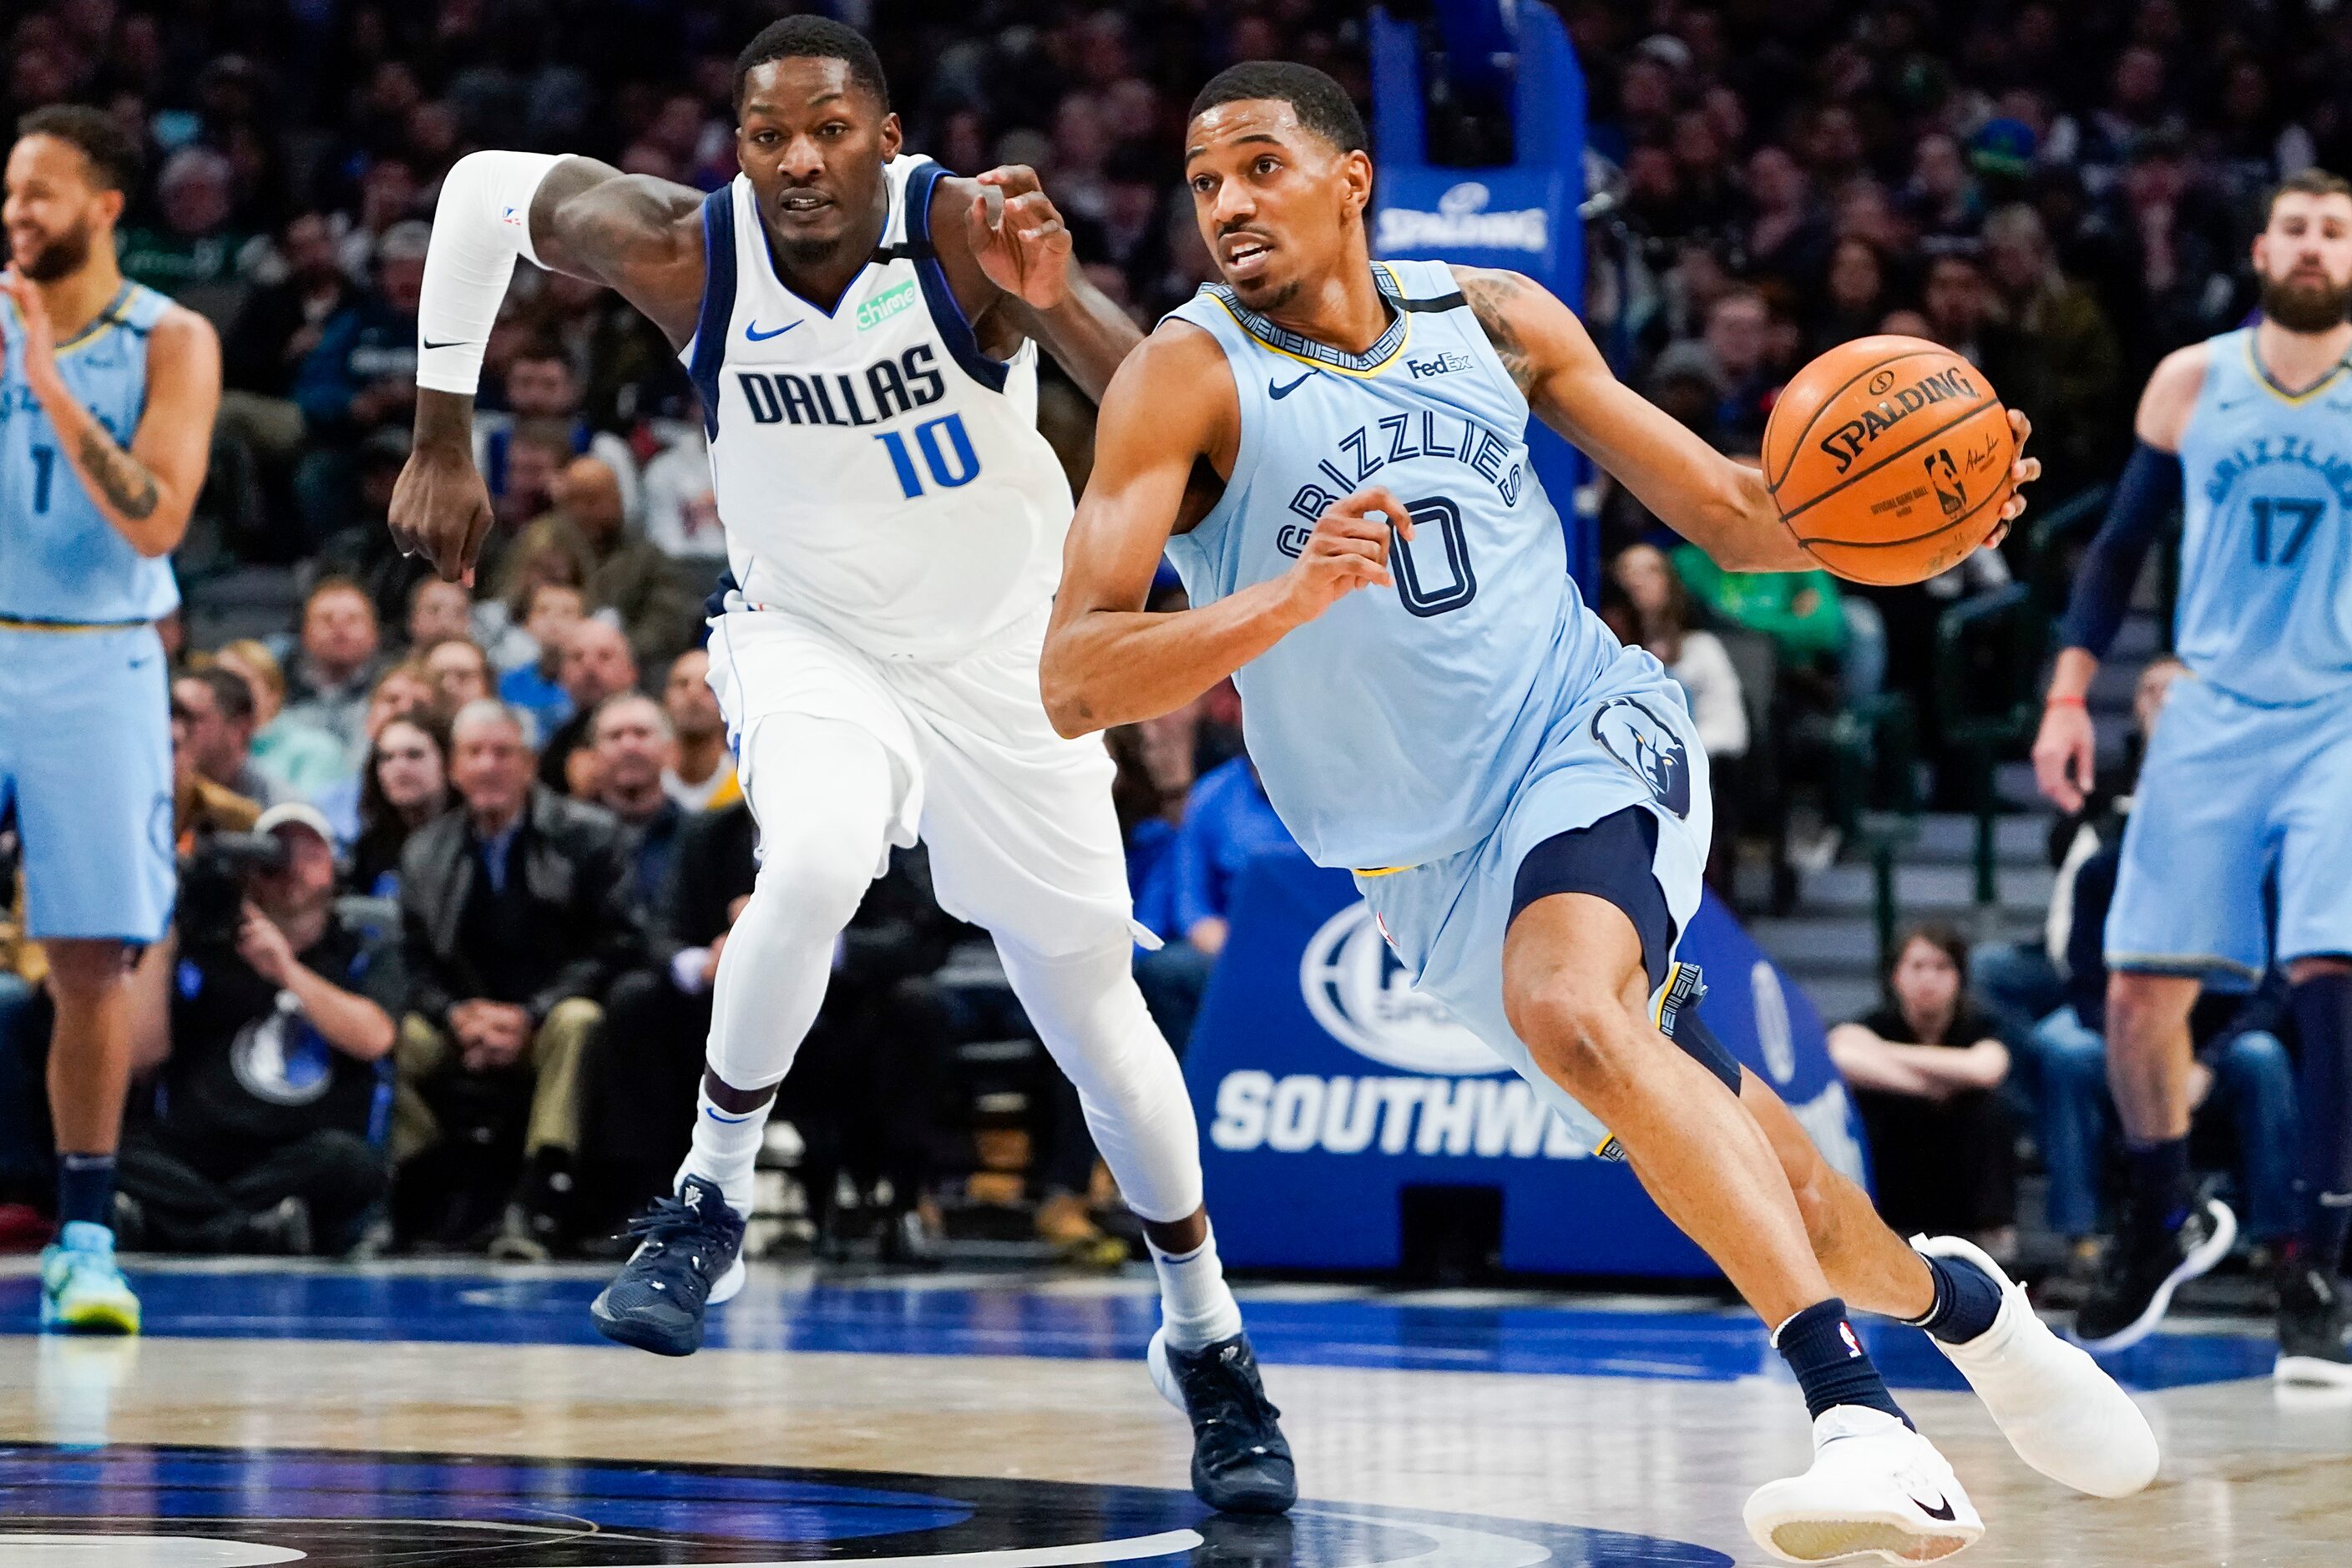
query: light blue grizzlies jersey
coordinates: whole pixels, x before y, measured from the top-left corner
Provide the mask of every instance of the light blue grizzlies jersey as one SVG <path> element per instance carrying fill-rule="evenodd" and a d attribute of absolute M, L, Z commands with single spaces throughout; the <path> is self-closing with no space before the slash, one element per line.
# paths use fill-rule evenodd
<path fill-rule="evenodd" d="M 1213 284 L 1171 314 L 1210 331 L 1225 352 L 1236 386 L 1242 422 L 1235 468 L 1216 508 L 1168 548 L 1195 605 L 1288 572 L 1326 506 L 1370 483 L 1390 488 L 1414 519 L 1415 537 L 1391 550 L 1392 587 L 1355 590 L 1238 672 L 1248 745 L 1276 812 L 1318 863 L 1370 869 L 1427 862 L 1477 844 L 1494 830 L 1556 719 L 1616 665 L 1622 649 L 1574 592 L 1559 518 L 1535 475 L 1524 439 L 1528 409 L 1443 262 L 1377 264 L 1375 276 L 1395 311 L 1389 330 L 1366 353 L 1353 356 L 1279 328 Z"/>
<path fill-rule="evenodd" d="M 0 620 L 78 625 L 152 622 L 178 604 L 177 589 L 167 559 L 142 557 L 100 512 L 60 448 L 56 431 L 24 376 L 22 334 L 13 303 L 0 297 L 7 341 L 5 361 L 0 361 Z M 129 282 L 81 333 L 57 347 L 58 366 L 74 398 L 87 407 L 119 445 L 128 449 L 146 407 L 148 338 L 172 301 L 152 290 Z"/>
<path fill-rule="evenodd" d="M 2281 392 L 2256 362 L 2251 328 L 2212 338 L 2205 380 L 2180 444 L 2184 489 L 2184 527 L 2176 619 L 2177 651 L 2196 675 L 2247 701 L 2263 705 L 2297 704 L 2352 689 L 2352 366 L 2340 366 L 2327 380 L 2298 397 Z"/>

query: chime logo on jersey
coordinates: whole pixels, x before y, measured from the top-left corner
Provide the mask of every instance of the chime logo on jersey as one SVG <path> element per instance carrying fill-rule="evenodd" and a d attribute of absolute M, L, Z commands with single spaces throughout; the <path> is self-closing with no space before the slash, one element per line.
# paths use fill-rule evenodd
<path fill-rule="evenodd" d="M 1591 731 L 1594 739 L 1627 769 L 1643 781 L 1658 804 L 1678 817 L 1686 817 L 1691 805 L 1690 764 L 1687 752 L 1676 731 L 1637 700 L 1623 697 L 1605 703 L 1591 720 Z"/>
<path fill-rule="evenodd" d="M 738 370 L 735 374 L 754 423 L 764 426 L 782 423 L 857 427 L 877 425 L 892 417 L 941 401 L 946 387 L 930 343 L 918 343 L 896 357 L 885 357 L 860 372 L 803 374 L 788 372 Z"/>

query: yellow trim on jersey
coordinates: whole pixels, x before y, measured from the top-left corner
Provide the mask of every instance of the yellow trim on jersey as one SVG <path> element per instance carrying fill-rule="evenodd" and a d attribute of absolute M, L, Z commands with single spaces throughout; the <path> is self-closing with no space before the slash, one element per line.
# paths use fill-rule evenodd
<path fill-rule="evenodd" d="M 1413 865 L 1358 868 L 1354 868 L 1354 875 L 1365 878 L 1379 878 L 1395 875 L 1413 869 Z"/>
<path fill-rule="evenodd" d="M 1272 342 L 1256 333 L 1244 316 L 1224 298 L 1213 294 L 1250 340 L 1263 349 L 1302 364 L 1342 374 L 1369 379 L 1382 374 L 1403 355 L 1409 346 L 1412 327 L 1412 313 L 1400 302 L 1391 305 L 1405 325 L 1394 350 L 1378 363 L 1364 368 L 1341 365 L 1297 353 Z M 1382 291 L 1383 299 L 1401 302 L 1404 298 L 1402 281 L 1385 263 L 1374 262 L 1374 266 L 1388 276 L 1395 292 Z"/>
<path fill-rule="evenodd" d="M 26 619 L 0 615 L 0 630 L 58 633 L 81 633 L 121 630 L 152 625 L 149 621 L 80 622 Z"/>
<path fill-rule="evenodd" d="M 2352 356 L 2338 361 L 2326 375 L 2304 392 L 2291 393 L 2283 388 L 2262 363 L 2255 347 L 2255 334 L 2250 330 L 2244 339 L 2244 350 L 2250 372 L 2257 385 L 2278 400 L 2291 406 L 2300 405 L 2327 391 L 2352 365 Z"/>

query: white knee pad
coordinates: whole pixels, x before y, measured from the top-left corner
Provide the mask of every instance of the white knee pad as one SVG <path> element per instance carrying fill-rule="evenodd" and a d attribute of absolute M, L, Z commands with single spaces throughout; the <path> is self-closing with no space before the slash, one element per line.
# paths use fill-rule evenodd
<path fill-rule="evenodd" d="M 1202 1188 L 1197 1130 L 1189 1097 L 1176 1057 L 1150 1016 L 1132 976 L 1131 945 L 1122 933 L 1111 943 L 1074 955 L 1048 959 L 1000 940 L 997 945 L 1014 992 L 1056 1063 L 1075 1086 L 1096 1142 L 1132 1209 L 1146 1221 L 1163 1222 L 1185 1218 L 1201 1206 Z"/>

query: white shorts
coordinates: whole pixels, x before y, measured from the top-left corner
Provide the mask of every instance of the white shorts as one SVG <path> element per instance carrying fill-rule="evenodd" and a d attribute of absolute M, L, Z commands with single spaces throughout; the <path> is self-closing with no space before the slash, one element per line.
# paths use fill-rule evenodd
<path fill-rule="evenodd" d="M 1133 919 L 1122 842 L 1110 796 L 1114 767 L 1099 738 L 1066 739 L 1052 730 L 1039 696 L 1038 666 L 1049 606 L 966 655 L 938 662 L 877 658 L 788 611 L 734 609 L 712 620 L 710 682 L 727 721 L 746 799 L 757 803 L 756 778 L 768 768 L 824 767 L 826 759 L 761 745 L 762 721 L 785 715 L 840 721 L 875 737 L 894 763 L 887 839 L 901 847 L 920 839 L 928 846 L 935 896 L 946 911 L 1042 956 L 1058 957 L 1130 940 L 1159 945 Z"/>

